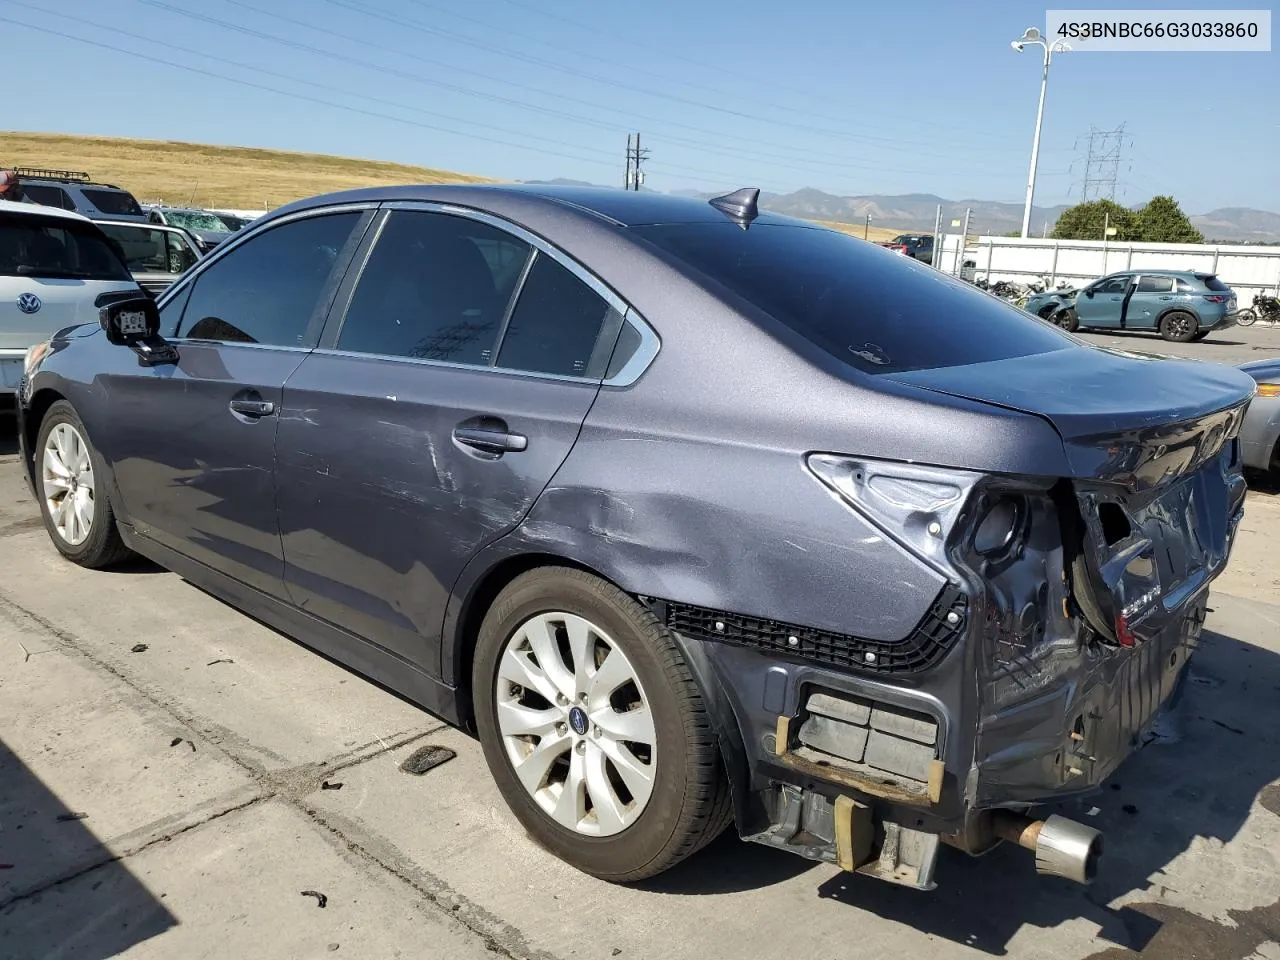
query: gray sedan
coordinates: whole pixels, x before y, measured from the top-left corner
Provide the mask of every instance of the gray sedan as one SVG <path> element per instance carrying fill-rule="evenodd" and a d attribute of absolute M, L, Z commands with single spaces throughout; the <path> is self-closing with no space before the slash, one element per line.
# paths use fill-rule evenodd
<path fill-rule="evenodd" d="M 493 777 L 515 816 L 544 847 L 586 872 L 619 883 L 651 877 L 701 849 L 732 822 L 744 838 L 918 889 L 931 889 L 941 842 L 977 855 L 1006 840 L 1032 850 L 1039 870 L 1087 883 L 1102 851 L 1098 831 L 1063 817 L 1028 814 L 1035 804 L 1094 790 L 1138 744 L 1196 648 L 1209 590 L 1228 558 L 1246 497 L 1234 440 L 1255 383 L 1234 367 L 1100 350 L 915 260 L 833 231 L 759 210 L 754 188 L 706 201 L 623 190 L 498 185 L 382 187 L 294 202 L 238 232 L 183 274 L 160 299 L 105 303 L 99 323 L 61 331 L 27 364 L 19 400 L 21 453 L 53 547 L 74 564 L 104 568 L 136 552 L 477 734 Z"/>
<path fill-rule="evenodd" d="M 1239 435 L 1243 460 L 1247 467 L 1270 472 L 1273 478 L 1280 480 L 1280 358 L 1247 362 L 1239 368 L 1254 378 L 1258 385 L 1257 393 L 1248 408 Z"/>

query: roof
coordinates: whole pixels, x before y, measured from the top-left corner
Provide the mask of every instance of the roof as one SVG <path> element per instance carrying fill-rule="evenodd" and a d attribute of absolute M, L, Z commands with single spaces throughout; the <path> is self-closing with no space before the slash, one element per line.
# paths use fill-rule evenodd
<path fill-rule="evenodd" d="M 8 214 L 42 216 L 54 218 L 62 218 L 84 222 L 93 222 L 86 217 L 76 212 L 41 204 L 0 200 L 0 213 Z"/>
<path fill-rule="evenodd" d="M 483 208 L 496 199 L 538 201 L 574 210 L 622 226 L 684 222 L 724 222 L 729 217 L 704 199 L 643 191 L 628 191 L 620 188 L 514 184 L 461 185 L 418 185 L 363 188 L 304 199 L 273 210 L 267 217 L 342 203 L 407 201 L 450 202 Z M 755 222 L 814 225 L 806 221 L 761 211 Z"/>
<path fill-rule="evenodd" d="M 1186 278 L 1215 276 L 1213 271 L 1178 269 L 1137 268 L 1109 272 L 1107 276 L 1161 275 Z"/>

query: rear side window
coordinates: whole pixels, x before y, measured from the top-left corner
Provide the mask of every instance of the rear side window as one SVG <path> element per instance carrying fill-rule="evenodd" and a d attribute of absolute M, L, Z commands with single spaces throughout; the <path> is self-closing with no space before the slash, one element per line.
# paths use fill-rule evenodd
<path fill-rule="evenodd" d="M 490 364 L 501 324 L 531 248 L 523 241 L 492 226 L 469 218 L 418 211 L 393 211 L 387 221 L 361 275 L 336 344 L 338 349 L 380 355 L 483 365 Z"/>
<path fill-rule="evenodd" d="M 1165 293 L 1172 292 L 1174 288 L 1174 278 L 1161 276 L 1144 276 L 1140 277 L 1136 290 L 1137 293 Z"/>
<path fill-rule="evenodd" d="M 9 276 L 121 281 L 130 281 L 131 275 L 104 235 L 93 224 L 57 217 L 0 214 L 0 275 Z"/>
<path fill-rule="evenodd" d="M 116 224 L 102 224 L 101 228 L 107 236 L 114 240 L 123 254 L 127 265 L 131 271 L 175 274 L 180 274 L 194 264 L 196 257 L 180 235 L 170 231 L 150 228 L 140 225 L 136 227 Z"/>
<path fill-rule="evenodd" d="M 539 253 L 519 294 L 519 298 L 502 340 L 496 365 L 509 369 L 564 376 L 583 376 L 588 369 L 598 338 L 612 310 L 609 304 L 581 280 L 554 259 Z"/>
<path fill-rule="evenodd" d="M 881 248 L 831 230 L 757 222 L 745 230 L 727 220 L 722 223 L 649 225 L 631 228 L 639 235 L 691 267 L 729 294 L 740 298 L 841 360 L 868 373 L 886 373 L 970 364 L 1049 352 L 1069 347 L 1075 342 L 1060 331 L 1017 309 L 915 260 L 886 254 Z"/>
<path fill-rule="evenodd" d="M 142 211 L 137 202 L 131 194 L 125 191 L 83 188 L 82 192 L 86 199 L 98 210 L 103 213 L 118 215 L 141 215 Z"/>
<path fill-rule="evenodd" d="M 76 210 L 74 200 L 61 188 L 44 185 L 34 185 L 27 183 L 22 183 L 21 188 L 24 194 L 33 201 L 39 204 L 67 210 Z"/>
<path fill-rule="evenodd" d="M 357 211 L 304 218 L 271 228 L 228 252 L 197 277 L 174 335 L 195 339 L 287 346 L 301 346 L 317 310 L 327 308 L 322 299 L 335 266 L 360 215 Z"/>
<path fill-rule="evenodd" d="M 1215 275 L 1197 275 L 1197 279 L 1201 280 L 1210 291 L 1219 292 L 1226 292 L 1230 290 L 1230 287 Z"/>

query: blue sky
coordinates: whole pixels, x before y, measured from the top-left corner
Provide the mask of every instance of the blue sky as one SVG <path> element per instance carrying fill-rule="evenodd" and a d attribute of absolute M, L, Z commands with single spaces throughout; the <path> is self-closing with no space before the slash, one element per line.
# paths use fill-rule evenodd
<path fill-rule="evenodd" d="M 246 0 L 61 0 L 51 14 L 52 0 L 0 0 L 9 93 L 1 125 L 6 129 L 128 136 L 296 149 L 400 161 L 505 178 L 567 178 L 620 183 L 627 132 L 639 129 L 651 154 L 647 185 L 659 189 L 758 186 L 776 192 L 811 186 L 836 194 L 935 193 L 948 198 L 1022 201 L 1040 75 L 1037 53 L 1014 54 L 1008 43 L 1031 23 L 1043 28 L 1044 6 L 1022 3 L 898 2 L 671 0 Z M 1190 213 L 1234 205 L 1280 211 L 1280 53 L 1073 53 L 1056 56 L 1050 76 L 1036 204 L 1078 200 L 1087 132 L 1126 125 L 1117 200 L 1137 204 L 1157 192 L 1174 194 Z"/>

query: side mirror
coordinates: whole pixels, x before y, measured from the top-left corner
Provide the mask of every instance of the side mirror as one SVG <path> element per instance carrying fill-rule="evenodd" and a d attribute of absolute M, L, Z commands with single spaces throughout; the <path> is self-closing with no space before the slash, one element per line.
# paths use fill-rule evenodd
<path fill-rule="evenodd" d="M 1090 287 L 1084 290 L 1083 292 L 1087 298 L 1094 298 L 1094 288 Z"/>
<path fill-rule="evenodd" d="M 101 308 L 99 314 L 100 323 L 110 343 L 127 347 L 159 335 L 160 317 L 155 301 L 140 291 L 137 297 L 115 301 Z"/>
<path fill-rule="evenodd" d="M 111 302 L 101 308 L 99 314 L 100 323 L 110 344 L 131 347 L 145 365 L 153 365 L 178 362 L 177 349 L 159 336 L 160 316 L 155 299 L 140 291 L 138 296 Z"/>

